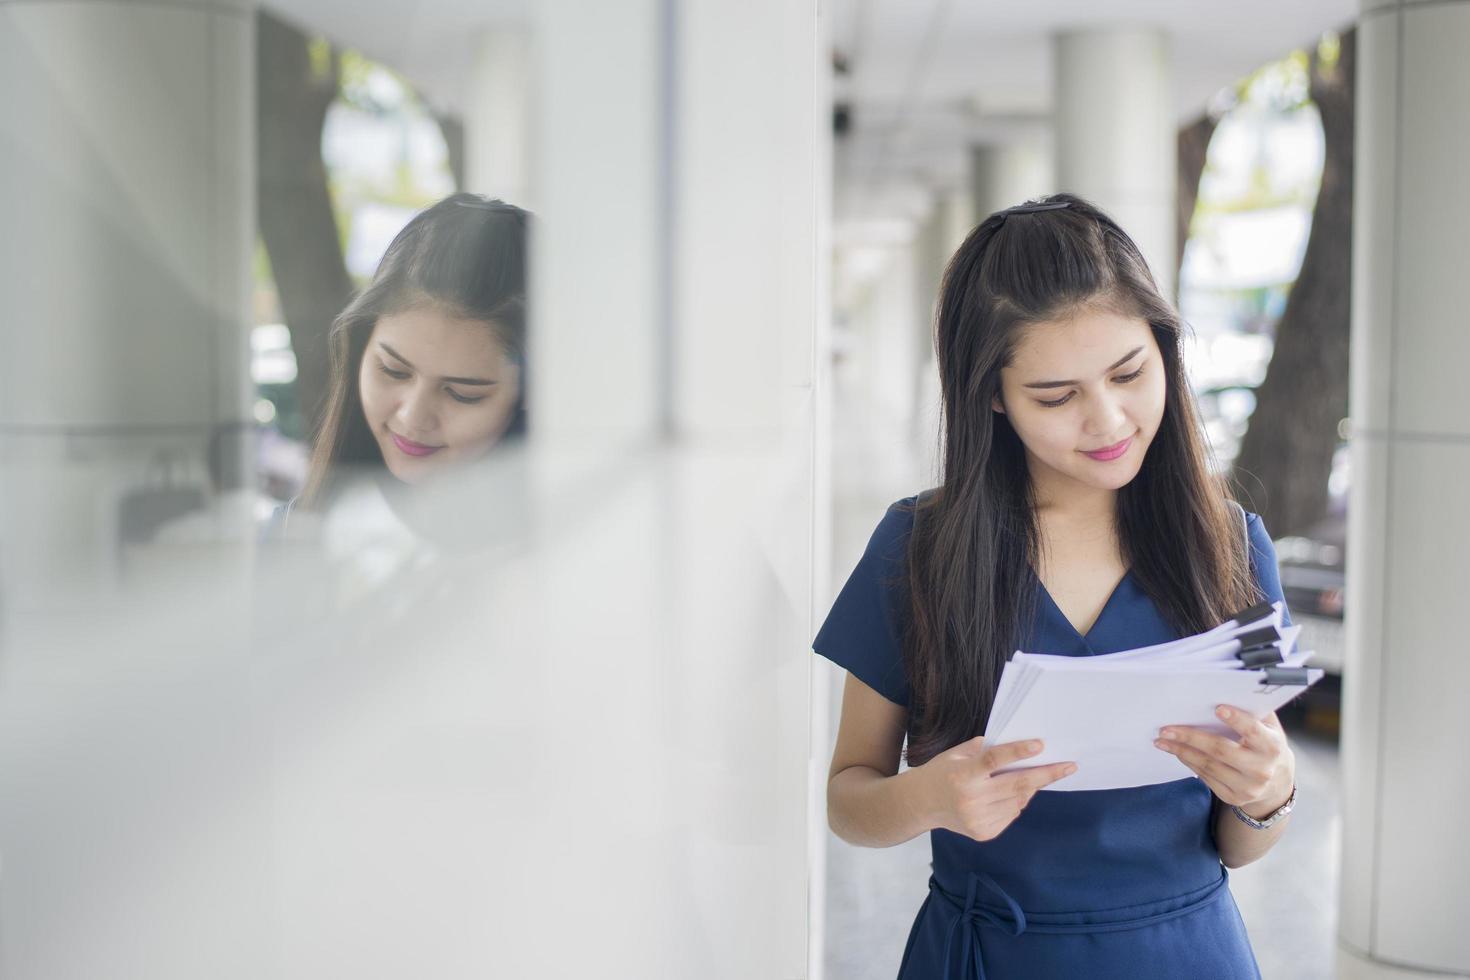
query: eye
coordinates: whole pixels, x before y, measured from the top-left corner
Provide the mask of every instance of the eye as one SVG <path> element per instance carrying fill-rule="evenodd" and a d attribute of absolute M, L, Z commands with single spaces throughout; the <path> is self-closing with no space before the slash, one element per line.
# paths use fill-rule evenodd
<path fill-rule="evenodd" d="M 380 360 L 378 366 L 381 372 L 390 378 L 397 380 L 405 380 L 410 376 L 408 372 L 401 371 L 390 368 Z"/>
<path fill-rule="evenodd" d="M 1145 371 L 1142 365 L 1138 370 L 1130 374 L 1113 379 L 1118 383 L 1125 384 L 1133 382 Z M 1051 401 L 1041 401 L 1038 403 L 1044 407 L 1052 408 L 1059 407 L 1072 399 L 1072 393 L 1069 393 L 1066 397 Z"/>
<path fill-rule="evenodd" d="M 474 404 L 483 401 L 486 396 L 470 396 L 462 395 L 451 389 L 446 388 L 445 390 L 451 398 L 460 403 L 465 404 Z"/>

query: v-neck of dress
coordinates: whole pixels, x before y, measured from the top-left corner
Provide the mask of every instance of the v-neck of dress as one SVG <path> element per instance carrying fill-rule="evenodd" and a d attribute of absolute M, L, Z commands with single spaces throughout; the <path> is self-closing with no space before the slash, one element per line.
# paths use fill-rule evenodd
<path fill-rule="evenodd" d="M 1131 567 L 1126 570 L 1110 592 L 1104 604 L 1085 634 L 1081 633 L 1062 610 L 1033 568 L 1032 574 L 1042 595 L 1073 635 L 1081 641 L 1088 651 L 1093 652 L 1090 639 L 1101 625 L 1125 584 L 1132 575 Z"/>

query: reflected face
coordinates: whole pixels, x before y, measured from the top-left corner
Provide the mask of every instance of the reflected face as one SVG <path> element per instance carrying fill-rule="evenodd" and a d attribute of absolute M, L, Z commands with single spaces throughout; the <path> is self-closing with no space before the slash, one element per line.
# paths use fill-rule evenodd
<path fill-rule="evenodd" d="M 359 387 L 362 411 L 390 472 L 402 482 L 413 484 L 447 466 L 481 456 L 498 442 L 511 420 L 520 390 L 519 369 L 506 353 L 493 327 L 485 322 L 455 317 L 433 306 L 380 316 L 371 334 L 359 368 Z"/>
<path fill-rule="evenodd" d="M 1114 491 L 1133 480 L 1161 423 L 1165 402 L 1165 366 L 1151 327 L 1142 318 L 1086 308 L 1068 319 L 1037 323 L 1024 328 L 1010 364 L 1001 370 L 1001 396 L 992 403 L 993 410 L 1004 412 L 1024 444 L 1034 485 L 1062 489 L 1069 483 Z"/>

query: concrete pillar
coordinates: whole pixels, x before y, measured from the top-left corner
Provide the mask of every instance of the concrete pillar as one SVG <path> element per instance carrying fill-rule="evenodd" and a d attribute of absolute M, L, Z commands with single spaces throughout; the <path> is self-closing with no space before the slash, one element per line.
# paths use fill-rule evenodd
<path fill-rule="evenodd" d="M 1463 400 L 1463 371 L 1470 358 L 1470 335 L 1464 330 L 1463 283 L 1470 252 L 1463 230 L 1470 219 L 1470 183 L 1463 164 L 1470 149 L 1470 113 L 1460 95 L 1470 83 L 1463 52 L 1470 42 L 1470 3 L 1365 2 L 1358 28 L 1351 371 L 1351 468 L 1342 751 L 1343 774 L 1339 977 L 1470 976 L 1470 843 L 1462 819 L 1470 806 L 1470 781 L 1465 776 L 1464 691 L 1470 687 L 1470 663 L 1461 616 L 1470 572 L 1470 514 L 1463 505 L 1470 478 L 1470 417 Z"/>
<path fill-rule="evenodd" d="M 90 4 L 0 3 L 0 207 L 6 226 L 0 251 L 0 293 L 5 296 L 0 388 L 0 600 L 13 609 L 79 606 L 116 588 L 131 542 L 146 541 L 156 525 L 207 502 L 226 484 L 245 480 L 243 436 L 250 431 L 248 351 L 250 260 L 255 239 L 253 7 L 224 0 L 146 4 L 101 1 Z"/>
<path fill-rule="evenodd" d="M 529 30 L 519 24 L 486 29 L 481 36 L 471 74 L 470 92 L 464 117 L 466 164 L 466 189 L 535 210 L 530 194 L 532 94 L 531 86 L 532 68 Z"/>
<path fill-rule="evenodd" d="M 534 5 L 536 125 L 532 195 L 538 206 L 531 267 L 534 321 L 529 340 L 529 414 L 534 438 L 542 443 L 602 448 L 615 455 L 627 442 L 649 439 L 661 431 L 668 409 L 667 195 L 670 169 L 665 121 L 664 61 L 667 50 L 661 0 L 638 0 L 616 5 L 551 0 Z"/>
<path fill-rule="evenodd" d="M 1143 27 L 1103 27 L 1058 33 L 1054 40 L 1056 190 L 1076 193 L 1096 203 L 1114 217 L 1140 247 L 1164 296 L 1173 295 L 1176 192 L 1176 138 L 1173 118 L 1169 38 L 1164 31 Z"/>
<path fill-rule="evenodd" d="M 825 14 L 780 0 L 733 4 L 683 4 L 662 0 L 601 5 L 572 0 L 535 4 L 536 145 L 533 194 L 539 208 L 532 267 L 531 414 L 539 485 L 555 485 L 559 468 L 599 455 L 606 467 L 586 466 L 586 509 L 557 520 L 586 528 L 576 554 L 602 558 L 595 577 L 555 596 L 592 591 L 619 610 L 616 618 L 559 615 L 543 656 L 578 677 L 560 707 L 570 719 L 596 716 L 571 706 L 599 690 L 620 691 L 616 723 L 560 726 L 537 744 L 544 757 L 577 766 L 589 749 L 606 759 L 577 781 L 578 794 L 599 802 L 599 834 L 560 833 L 524 842 L 537 859 L 540 894 L 576 893 L 583 906 L 611 911 L 581 920 L 577 946 L 564 954 L 589 970 L 652 978 L 697 975 L 716 962 L 730 976 L 803 976 L 808 966 L 809 861 L 816 773 L 808 751 L 812 728 L 813 544 L 826 522 L 813 488 L 824 451 L 818 383 L 821 182 L 828 171 Z M 542 906 L 531 904 L 500 951 L 531 964 L 544 955 Z M 657 506 L 627 523 L 629 497 Z M 584 819 L 573 811 L 545 821 L 550 828 Z M 731 537 L 751 562 L 726 561 Z M 639 452 L 651 440 L 668 452 Z"/>
<path fill-rule="evenodd" d="M 913 298 L 915 303 L 912 339 L 913 352 L 912 395 L 913 407 L 911 419 L 918 446 L 933 445 L 939 417 L 934 397 L 938 392 L 937 385 L 929 382 L 937 377 L 933 340 L 934 323 L 943 271 L 953 249 L 947 247 L 947 216 L 942 195 L 936 197 L 933 207 L 917 226 L 912 254 L 914 283 Z"/>
<path fill-rule="evenodd" d="M 962 186 L 944 191 L 940 198 L 942 221 L 941 241 L 946 265 L 978 221 L 975 214 L 974 197 L 970 186 Z"/>
<path fill-rule="evenodd" d="M 977 224 L 992 212 L 1056 190 L 1055 169 L 1050 146 L 1038 137 L 993 144 L 980 144 L 971 148 L 969 193 L 973 210 L 971 225 Z"/>

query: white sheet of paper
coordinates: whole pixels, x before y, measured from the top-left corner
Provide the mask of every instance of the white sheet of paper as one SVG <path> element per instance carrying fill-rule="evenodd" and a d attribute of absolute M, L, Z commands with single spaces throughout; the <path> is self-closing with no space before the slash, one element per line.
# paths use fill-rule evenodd
<path fill-rule="evenodd" d="M 1166 782 L 1195 775 L 1176 758 L 1152 744 L 1164 725 L 1187 725 L 1234 738 L 1236 734 L 1213 714 L 1218 704 L 1236 705 L 1261 718 L 1302 693 L 1305 685 L 1262 686 L 1260 671 L 1196 667 L 1184 670 L 1120 664 L 1089 670 L 1078 665 L 1064 669 L 1022 664 L 1024 691 L 1007 718 L 986 729 L 988 745 L 1033 738 L 1043 739 L 1045 751 L 1001 772 L 1066 761 L 1076 762 L 1079 771 L 1046 787 L 1052 792 L 1122 788 Z M 1323 671 L 1310 669 L 1309 683 L 1320 681 Z M 1006 670 L 1019 666 L 1008 662 Z"/>

